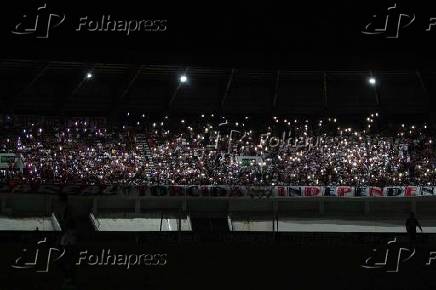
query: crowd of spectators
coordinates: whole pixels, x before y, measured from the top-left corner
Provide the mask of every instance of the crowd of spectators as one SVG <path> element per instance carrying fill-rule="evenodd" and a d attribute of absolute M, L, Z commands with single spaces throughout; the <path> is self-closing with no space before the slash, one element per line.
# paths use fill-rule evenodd
<path fill-rule="evenodd" d="M 10 168 L 1 170 L 1 178 L 8 182 L 80 184 L 116 184 L 145 185 L 149 184 L 206 185 L 370 185 L 378 186 L 393 185 L 436 185 L 436 154 L 433 142 L 434 133 L 427 124 L 397 124 L 383 127 L 376 112 L 370 115 L 357 126 L 345 125 L 335 118 L 326 118 L 313 120 L 295 119 L 281 117 L 261 118 L 240 116 L 232 118 L 212 115 L 201 115 L 195 118 L 171 117 L 165 116 L 153 119 L 145 118 L 115 127 L 100 128 L 81 121 L 68 125 L 56 127 L 46 127 L 35 124 L 29 128 L 8 128 L 0 138 L 0 151 L 14 153 L 21 158 L 24 165 L 23 171 L 17 170 L 15 164 L 10 164 Z"/>
<path fill-rule="evenodd" d="M 23 130 L 19 133 L 3 136 L 0 142 L 1 152 L 13 152 L 25 163 L 22 171 L 11 162 L 9 170 L 3 170 L 3 179 L 14 182 L 45 183 L 78 184 L 108 184 L 112 183 L 129 184 L 135 183 L 146 178 L 144 171 L 147 165 L 143 152 L 135 147 L 134 136 L 128 132 L 115 131 L 105 128 L 90 128 L 81 122 L 77 122 L 72 128 L 46 128 L 34 126 Z"/>

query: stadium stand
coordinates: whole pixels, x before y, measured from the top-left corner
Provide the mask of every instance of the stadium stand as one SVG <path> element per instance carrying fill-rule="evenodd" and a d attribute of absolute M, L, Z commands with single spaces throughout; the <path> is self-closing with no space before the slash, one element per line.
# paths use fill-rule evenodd
<path fill-rule="evenodd" d="M 71 184 L 178 185 L 348 185 L 352 186 L 367 185 L 377 186 L 400 185 L 434 185 L 436 174 L 436 156 L 434 148 L 434 130 L 425 122 L 414 124 L 398 124 L 388 129 L 380 119 L 379 113 L 372 113 L 359 126 L 349 127 L 334 117 L 314 119 L 294 119 L 282 117 L 263 118 L 249 117 L 230 118 L 203 114 L 195 118 L 167 117 L 144 121 L 142 116 L 128 116 L 132 124 L 140 122 L 138 126 L 100 127 L 85 119 L 67 122 L 56 127 L 33 123 L 28 126 L 3 128 L 0 143 L 0 148 L 4 161 L 1 177 L 3 181 L 12 183 Z"/>

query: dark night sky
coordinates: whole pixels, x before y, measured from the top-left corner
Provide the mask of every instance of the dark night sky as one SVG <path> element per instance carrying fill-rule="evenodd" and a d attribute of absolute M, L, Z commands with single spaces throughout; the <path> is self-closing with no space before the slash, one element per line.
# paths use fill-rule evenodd
<path fill-rule="evenodd" d="M 436 9 L 420 1 L 324 1 L 303 1 L 296 5 L 296 1 L 259 3 L 254 1 L 243 3 L 227 1 L 218 1 L 214 4 L 204 1 L 200 4 L 186 1 L 143 1 L 135 3 L 127 1 L 99 4 L 89 1 L 72 1 L 63 4 L 58 1 L 13 1 L 1 5 L 1 58 L 28 58 L 112 62 L 199 65 L 287 68 L 292 67 L 327 68 L 345 67 L 394 68 L 412 67 L 431 68 L 435 64 L 434 50 L 436 35 L 436 24 L 433 31 L 426 32 L 431 17 L 436 17 Z M 100 19 L 103 14 L 118 20 L 167 19 L 167 28 L 166 32 L 135 32 L 128 36 L 123 32 L 76 32 L 80 17 L 87 16 L 91 19 Z M 10 32 L 22 19 L 22 14 L 35 15 L 37 6 L 47 2 L 46 13 L 66 14 L 65 21 L 58 27 L 51 29 L 49 39 L 36 39 L 34 35 L 15 35 Z M 397 7 L 390 20 L 388 31 L 381 35 L 365 35 L 360 32 L 370 20 L 372 15 L 377 14 L 378 27 L 383 20 L 389 7 L 396 3 Z M 395 34 L 395 17 L 401 13 L 415 16 L 415 21 L 408 27 L 401 28 L 398 40 L 385 38 L 390 34 Z M 404 18 L 400 25 L 404 25 L 408 21 Z"/>

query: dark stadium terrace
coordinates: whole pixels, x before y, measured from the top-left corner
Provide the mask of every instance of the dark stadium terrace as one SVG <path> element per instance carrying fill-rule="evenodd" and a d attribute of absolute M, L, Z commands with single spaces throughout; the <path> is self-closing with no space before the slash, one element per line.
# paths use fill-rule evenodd
<path fill-rule="evenodd" d="M 428 70 L 389 71 L 367 70 L 333 71 L 296 71 L 291 68 L 278 70 L 251 70 L 240 68 L 214 68 L 179 66 L 139 65 L 10 59 L 2 59 L 0 63 L 0 86 L 2 90 L 0 104 L 2 113 L 45 115 L 115 116 L 123 112 L 135 112 L 139 113 L 166 112 L 182 114 L 216 112 L 227 114 L 288 114 L 321 115 L 328 114 L 344 115 L 361 114 L 376 111 L 394 115 L 406 114 L 411 115 L 430 116 L 435 105 L 436 83 L 436 72 Z M 178 81 L 181 74 L 188 75 L 188 82 L 183 84 Z M 374 87 L 367 82 L 370 76 L 376 77 L 377 82 Z M 89 79 L 84 78 L 89 71 L 94 76 Z"/>
<path fill-rule="evenodd" d="M 0 64 L 0 290 L 28 290 L 231 289 L 245 289 L 426 290 L 436 290 L 436 54 L 436 11 L 432 2 L 414 1 L 312 1 L 241 3 L 172 1 L 105 2 L 79 1 L 9 1 L 2 6 Z M 99 21 L 108 15 L 122 22 L 151 18 L 167 21 L 168 29 L 163 32 L 132 32 L 77 29 L 83 18 Z M 415 241 L 406 232 L 406 220 L 413 211 L 422 228 Z M 168 262 L 162 267 L 137 265 L 137 257 L 158 255 Z M 127 259 L 108 266 L 108 251 Z M 36 30 L 27 32 L 35 20 Z"/>
<path fill-rule="evenodd" d="M 424 229 L 418 245 L 422 251 L 435 246 L 436 221 L 434 217 L 436 196 L 382 196 L 347 197 L 332 196 L 306 197 L 248 196 L 240 198 L 228 197 L 162 196 L 119 194 L 108 195 L 88 194 L 98 186 L 86 186 L 87 194 L 55 190 L 62 185 L 49 185 L 51 192 L 38 191 L 38 187 L 15 191 L 3 186 L 0 195 L 0 238 L 5 262 L 13 261 L 23 245 L 29 245 L 40 236 L 48 237 L 50 244 L 56 245 L 64 233 L 75 231 L 78 237 L 78 248 L 99 250 L 110 247 L 113 251 L 163 249 L 171 258 L 170 272 L 123 271 L 118 268 L 78 268 L 78 283 L 85 289 L 126 289 L 126 281 L 139 284 L 180 286 L 196 284 L 206 285 L 220 277 L 223 269 L 232 274 L 244 269 L 251 271 L 248 285 L 266 282 L 265 273 L 253 272 L 253 257 L 260 257 L 259 264 L 267 265 L 278 283 L 289 285 L 290 281 L 304 289 L 320 289 L 322 284 L 344 281 L 337 289 L 381 289 L 364 287 L 377 281 L 392 281 L 384 276 L 376 276 L 359 268 L 374 247 L 380 247 L 395 237 L 402 245 L 408 243 L 404 231 L 404 220 L 411 210 L 416 212 Z M 260 115 L 258 123 L 268 120 L 273 124 L 277 114 L 282 124 L 285 118 L 299 119 L 298 126 L 303 126 L 306 118 L 317 128 L 319 120 L 338 115 L 338 123 L 333 126 L 352 127 L 355 131 L 373 112 L 380 116 L 380 128 L 390 132 L 407 131 L 415 125 L 419 132 L 434 128 L 435 84 L 436 73 L 420 71 L 256 71 L 237 69 L 211 69 L 175 66 L 120 65 L 14 60 L 1 62 L 0 71 L 4 97 L 0 99 L 4 118 L 29 121 L 15 123 L 19 132 L 11 135 L 16 138 L 32 131 L 37 137 L 39 128 L 43 132 L 31 145 L 54 129 L 50 122 L 61 118 L 59 130 L 79 127 L 71 120 L 88 120 L 99 116 L 130 123 L 124 132 L 144 133 L 155 122 L 159 125 L 168 113 L 170 127 L 186 131 L 189 125 L 204 133 L 204 118 L 218 123 L 222 117 L 232 122 L 245 120 L 245 116 Z M 18 289 L 29 289 L 32 284 L 57 284 L 64 274 L 60 270 L 32 279 L 24 279 L 20 272 L 12 272 L 10 264 L 0 269 L 0 278 Z M 77 161 L 94 160 L 93 155 L 80 156 L 88 145 L 79 138 L 79 147 L 62 148 Z M 297 271 L 315 272 L 307 261 L 318 261 L 317 279 L 308 280 Z M 108 130 L 123 133 L 121 122 L 114 125 L 108 123 Z M 134 126 L 142 114 L 147 114 L 146 125 Z M 411 285 L 406 274 L 395 285 Z M 188 82 L 181 85 L 178 80 L 182 74 L 187 74 Z M 39 161 L 42 150 L 34 150 L 33 159 Z M 372 75 L 377 79 L 376 87 L 367 82 Z M 434 275 L 429 271 L 424 278 L 432 282 Z M 223 289 L 229 283 L 227 279 L 219 279 Z M 280 258 L 287 267 L 277 267 Z M 239 288 L 248 288 L 244 278 Z M 169 168 L 159 165 L 158 173 Z M 107 145 L 117 144 L 108 138 Z M 252 124 L 254 130 L 263 128 Z M 161 118 L 147 118 L 155 114 Z M 92 78 L 86 78 L 87 73 L 92 73 Z M 195 271 L 195 282 L 190 278 Z M 126 149 L 116 149 L 123 154 Z M 402 129 L 401 122 L 408 124 Z M 288 278 L 291 271 L 296 274 Z M 270 125 L 265 121 L 262 127 Z"/>

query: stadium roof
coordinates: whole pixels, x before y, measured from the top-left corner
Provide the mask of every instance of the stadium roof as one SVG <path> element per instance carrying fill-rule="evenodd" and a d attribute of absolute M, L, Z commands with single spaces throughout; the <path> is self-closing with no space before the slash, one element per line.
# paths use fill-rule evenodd
<path fill-rule="evenodd" d="M 436 86 L 436 71 L 405 70 L 399 71 L 342 70 L 326 71 L 304 70 L 263 70 L 191 66 L 73 62 L 12 59 L 2 59 L 0 63 L 0 83 L 2 98 L 1 108 L 4 113 L 65 115 L 111 115 L 127 111 L 140 113 L 161 112 L 193 113 L 210 112 L 239 113 L 278 113 L 318 114 L 323 112 L 340 113 L 359 113 L 376 110 L 391 113 L 430 113 L 435 104 Z M 187 83 L 180 83 L 179 78 L 184 73 L 188 78 Z M 374 86 L 369 83 L 369 77 L 374 77 L 377 81 Z M 93 77 L 87 78 L 87 73 L 91 73 Z"/>

